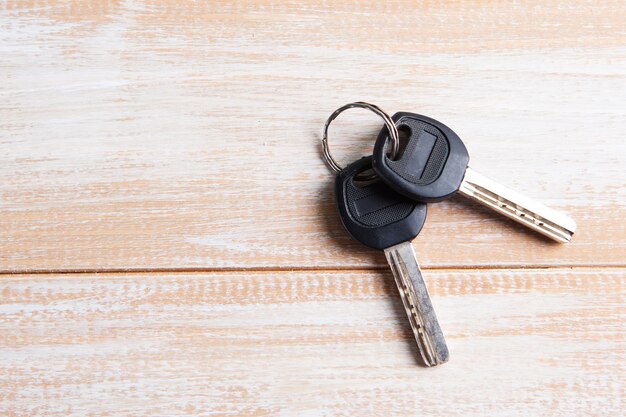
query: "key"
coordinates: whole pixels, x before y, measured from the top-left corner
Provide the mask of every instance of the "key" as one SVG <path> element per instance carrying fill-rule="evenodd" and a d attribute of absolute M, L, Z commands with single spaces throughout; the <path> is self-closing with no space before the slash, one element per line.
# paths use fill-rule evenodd
<path fill-rule="evenodd" d="M 427 366 L 435 366 L 448 361 L 449 353 L 444 337 L 436 316 L 414 252 L 410 242 L 419 234 L 426 217 L 426 205 L 411 200 L 394 192 L 379 179 L 358 182 L 359 175 L 371 168 L 372 156 L 360 159 L 339 172 L 336 178 L 335 189 L 336 200 L 341 220 L 346 230 L 357 240 L 374 249 L 383 250 L 391 268 L 421 356 Z"/>
<path fill-rule="evenodd" d="M 457 192 L 558 242 L 565 243 L 570 241 L 576 229 L 576 223 L 567 215 L 547 207 L 504 186 L 480 174 L 469 167 L 469 155 L 461 139 L 448 127 L 440 122 L 422 115 L 403 112 L 398 112 L 392 118 L 400 131 L 407 133 L 407 141 L 403 151 L 392 160 L 386 153 L 388 138 L 386 127 L 381 131 L 374 146 L 373 161 L 373 168 L 386 184 L 399 193 L 420 202 L 436 202 L 449 197 Z"/>

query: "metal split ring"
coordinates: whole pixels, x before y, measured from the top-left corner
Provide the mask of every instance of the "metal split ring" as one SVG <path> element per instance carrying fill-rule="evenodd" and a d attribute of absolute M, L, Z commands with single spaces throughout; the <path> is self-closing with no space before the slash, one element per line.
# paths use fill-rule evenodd
<path fill-rule="evenodd" d="M 337 118 L 339 114 L 350 108 L 361 108 L 369 110 L 380 116 L 383 120 L 389 133 L 391 140 L 391 147 L 390 158 L 395 159 L 399 149 L 399 135 L 398 130 L 390 116 L 377 106 L 366 102 L 354 102 L 345 105 L 337 109 L 330 115 L 325 124 L 322 141 L 323 153 L 324 158 L 328 166 L 336 173 L 342 172 L 342 168 L 331 155 L 330 148 L 328 142 L 328 130 L 331 122 Z M 375 174 L 367 177 L 367 179 L 371 179 L 375 178 Z"/>

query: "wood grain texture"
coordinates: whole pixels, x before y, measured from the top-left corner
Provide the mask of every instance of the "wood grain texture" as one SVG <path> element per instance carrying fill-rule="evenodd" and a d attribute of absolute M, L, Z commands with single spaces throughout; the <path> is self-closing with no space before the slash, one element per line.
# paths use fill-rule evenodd
<path fill-rule="evenodd" d="M 626 82 L 626 6 L 623 2 L 499 3 L 473 1 L 371 4 L 367 2 L 254 2 L 114 1 L 52 2 L 6 1 L 0 10 L 0 98 L 0 271 L 220 268 L 381 267 L 384 258 L 364 250 L 346 236 L 337 219 L 330 190 L 332 178 L 319 156 L 319 133 L 326 116 L 339 105 L 359 99 L 371 100 L 389 111 L 417 111 L 445 121 L 467 142 L 474 168 L 549 205 L 569 212 L 580 225 L 572 245 L 556 246 L 517 225 L 458 199 L 432 206 L 427 226 L 417 244 L 421 262 L 427 267 L 625 265 L 626 182 L 623 168 Z M 337 156 L 344 162 L 369 152 L 380 121 L 358 113 L 341 119 L 332 134 Z"/>
<path fill-rule="evenodd" d="M 0 414 L 6 416 L 43 415 L 47 416 L 248 415 L 315 416 L 319 415 L 550 416 L 618 416 L 624 410 L 624 388 L 626 268 L 598 269 L 502 270 L 498 271 L 426 270 L 424 274 L 451 350 L 451 362 L 437 369 L 419 368 L 409 328 L 390 271 L 231 272 L 210 273 L 28 275 L 4 277 L 0 282 Z"/>
<path fill-rule="evenodd" d="M 625 408 L 626 318 L 626 176 L 624 171 L 626 118 L 626 4 L 622 1 L 387 1 L 383 2 L 118 0 L 66 1 L 6 0 L 0 6 L 0 416 L 476 416 L 619 416 Z M 404 313 L 382 253 L 368 250 L 345 235 L 334 210 L 331 175 L 320 158 L 320 132 L 325 119 L 336 107 L 355 100 L 368 100 L 389 111 L 416 111 L 444 121 L 464 139 L 475 169 L 572 216 L 580 227 L 571 244 L 557 245 L 460 197 L 430 206 L 428 221 L 414 245 L 451 351 L 451 362 L 437 369 L 420 368 Z M 368 153 L 381 122 L 371 115 L 354 111 L 338 119 L 331 130 L 333 152 L 343 164 Z"/>

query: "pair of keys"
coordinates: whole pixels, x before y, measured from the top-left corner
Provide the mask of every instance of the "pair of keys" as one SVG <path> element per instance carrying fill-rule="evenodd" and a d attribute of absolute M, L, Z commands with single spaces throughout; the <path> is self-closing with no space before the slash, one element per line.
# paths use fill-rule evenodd
<path fill-rule="evenodd" d="M 322 141 L 324 157 L 330 168 L 336 172 L 335 197 L 342 223 L 348 232 L 357 240 L 374 249 L 383 250 L 390 266 L 422 358 L 426 366 L 435 366 L 449 361 L 449 351 L 435 313 L 414 252 L 410 242 L 417 237 L 426 219 L 427 203 L 440 201 L 458 193 L 474 200 L 493 210 L 561 243 L 569 242 L 576 229 L 576 224 L 570 217 L 534 201 L 487 178 L 468 167 L 469 155 L 462 141 L 452 130 L 442 123 L 422 115 L 400 112 L 391 118 L 377 106 L 362 102 L 354 102 L 337 109 L 327 120 Z M 333 158 L 328 143 L 328 127 L 342 111 L 356 107 L 370 110 L 383 118 L 385 125 L 376 140 L 372 156 L 365 157 L 342 169 Z M 399 129 L 407 136 L 406 145 L 401 150 Z"/>

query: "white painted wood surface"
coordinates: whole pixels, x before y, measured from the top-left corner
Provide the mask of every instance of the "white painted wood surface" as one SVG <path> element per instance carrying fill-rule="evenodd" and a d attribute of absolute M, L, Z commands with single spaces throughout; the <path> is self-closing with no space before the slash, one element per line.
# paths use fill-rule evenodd
<path fill-rule="evenodd" d="M 285 416 L 411 415 L 454 416 L 618 416 L 624 410 L 626 219 L 626 121 L 626 6 L 623 1 L 526 2 L 439 1 L 417 2 L 210 1 L 154 0 L 32 1 L 8 0 L 0 4 L 0 416 L 280 415 Z M 418 111 L 446 122 L 465 140 L 475 169 L 572 216 L 580 227 L 571 244 L 557 245 L 458 197 L 430 207 L 427 224 L 414 244 L 451 349 L 451 362 L 435 370 L 417 366 L 408 328 L 382 255 L 353 242 L 340 227 L 331 196 L 332 177 L 320 158 L 320 130 L 330 111 L 353 100 L 369 100 L 389 111 Z M 341 117 L 331 131 L 333 150 L 343 163 L 369 152 L 380 123 L 374 116 L 356 111 Z"/>
<path fill-rule="evenodd" d="M 476 6 L 474 2 L 430 3 L 416 10 L 400 2 L 383 7 L 356 2 L 350 6 L 269 3 L 105 2 L 46 2 L 46 6 L 10 1 L 1 13 L 2 58 L 0 172 L 2 210 L 0 267 L 3 271 L 192 268 L 381 266 L 383 261 L 351 243 L 336 219 L 330 188 L 332 177 L 319 156 L 319 133 L 327 115 L 341 104 L 360 99 L 375 102 L 388 111 L 419 111 L 446 122 L 466 140 L 475 169 L 575 217 L 581 230 L 568 247 L 555 246 L 509 222 L 455 200 L 431 207 L 429 223 L 420 242 L 420 256 L 425 266 L 443 267 L 505 265 L 624 265 L 624 224 L 626 193 L 623 159 L 626 154 L 625 128 L 626 62 L 623 28 L 626 11 L 622 2 L 603 6 Z M 338 158 L 346 161 L 367 153 L 381 121 L 370 115 L 353 119 L 346 114 L 332 138 Z M 450 241 L 456 241 L 455 257 L 449 254 Z M 585 15 L 585 24 L 571 22 Z"/>
<path fill-rule="evenodd" d="M 618 416 L 624 410 L 624 324 L 625 268 L 599 269 L 475 270 L 424 271 L 435 307 L 446 333 L 452 360 L 443 367 L 428 369 L 418 366 L 411 333 L 389 271 L 230 272 L 212 273 L 25 275 L 5 277 L 1 283 L 0 356 L 0 414 L 9 416 L 156 415 L 298 415 L 427 415 L 470 416 L 501 415 Z"/>

